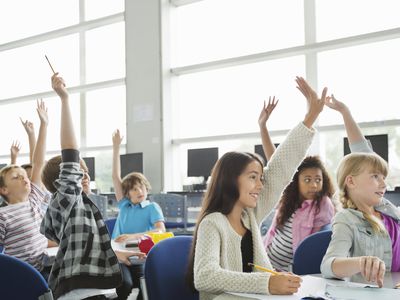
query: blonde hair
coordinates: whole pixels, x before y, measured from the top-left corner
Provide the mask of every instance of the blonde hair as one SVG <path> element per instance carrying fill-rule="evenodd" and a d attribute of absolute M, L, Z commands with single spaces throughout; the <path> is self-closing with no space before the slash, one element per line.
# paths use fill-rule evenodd
<path fill-rule="evenodd" d="M 337 180 L 339 191 L 339 198 L 344 208 L 349 208 L 358 210 L 358 208 L 351 198 L 349 197 L 346 184 L 346 179 L 348 175 L 357 176 L 368 168 L 387 177 L 388 171 L 388 166 L 385 160 L 376 154 L 374 153 L 351 153 L 343 158 L 340 163 L 337 170 Z M 384 233 L 387 231 L 378 218 L 368 213 L 361 211 L 364 217 L 371 226 L 375 233 Z"/>
<path fill-rule="evenodd" d="M 6 165 L 6 166 L 0 169 L 0 188 L 6 187 L 5 180 L 6 175 L 12 170 L 15 169 L 24 169 L 19 166 L 14 164 L 9 164 L 11 165 Z M 6 200 L 8 200 L 6 195 L 0 193 L 1 196 Z"/>

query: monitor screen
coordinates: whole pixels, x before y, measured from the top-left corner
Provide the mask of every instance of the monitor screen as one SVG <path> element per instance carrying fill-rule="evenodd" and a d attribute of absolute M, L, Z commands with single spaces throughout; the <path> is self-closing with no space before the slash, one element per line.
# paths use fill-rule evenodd
<path fill-rule="evenodd" d="M 89 172 L 88 171 L 91 181 L 95 181 L 95 158 L 93 157 L 82 157 L 82 158 L 85 162 L 88 168 Z"/>
<path fill-rule="evenodd" d="M 128 174 L 132 172 L 136 172 L 143 173 L 143 153 L 130 153 L 126 154 L 120 155 L 121 169 L 121 176 L 122 178 L 126 176 Z"/>
<path fill-rule="evenodd" d="M 373 151 L 379 155 L 388 162 L 388 135 L 386 134 L 382 134 L 378 135 L 369 135 L 365 136 L 366 139 L 370 141 L 371 145 L 372 145 Z M 349 147 L 348 140 L 345 136 L 344 141 L 344 155 L 346 155 L 350 153 L 350 149 Z"/>
<path fill-rule="evenodd" d="M 218 148 L 216 147 L 214 148 L 188 149 L 188 162 L 187 177 L 197 177 L 201 176 L 204 177 L 205 182 L 209 176 L 214 165 L 218 159 Z"/>
<path fill-rule="evenodd" d="M 255 153 L 259 155 L 264 159 L 264 160 L 266 164 L 268 160 L 266 159 L 263 148 L 261 144 L 259 144 L 254 146 L 254 153 Z M 274 143 L 275 147 L 277 148 L 279 145 L 279 143 Z"/>

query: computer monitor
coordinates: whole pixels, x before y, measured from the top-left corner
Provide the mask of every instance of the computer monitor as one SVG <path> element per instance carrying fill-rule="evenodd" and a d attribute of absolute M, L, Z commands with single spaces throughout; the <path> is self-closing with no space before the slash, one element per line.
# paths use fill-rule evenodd
<path fill-rule="evenodd" d="M 143 153 L 139 152 L 141 153 L 131 153 L 120 155 L 121 169 L 121 176 L 122 178 L 126 176 L 128 174 L 132 172 L 136 172 L 143 173 Z"/>
<path fill-rule="evenodd" d="M 0 164 L 0 169 L 1 169 L 6 166 L 8 165 L 6 164 Z"/>
<path fill-rule="evenodd" d="M 187 177 L 203 177 L 203 183 L 206 183 L 207 179 L 211 175 L 211 171 L 218 159 L 218 147 L 212 148 L 206 148 L 192 149 L 188 149 L 188 160 Z"/>
<path fill-rule="evenodd" d="M 388 162 L 388 135 L 386 134 L 381 134 L 379 135 L 368 135 L 364 137 L 368 140 L 369 140 L 372 146 L 374 152 L 376 153 Z M 349 147 L 348 140 L 345 136 L 344 141 L 344 155 L 346 155 L 350 153 L 350 149 Z"/>
<path fill-rule="evenodd" d="M 91 181 L 95 181 L 95 158 L 93 157 L 82 157 L 82 158 L 85 162 L 87 166 L 89 171 L 88 173 L 90 177 Z"/>
<path fill-rule="evenodd" d="M 264 159 L 264 160 L 266 164 L 268 160 L 267 159 L 265 156 L 265 154 L 263 148 L 261 144 L 258 144 L 254 146 L 254 153 L 255 153 L 259 155 Z M 279 143 L 274 143 L 275 147 L 277 148 L 279 145 Z"/>
<path fill-rule="evenodd" d="M 385 195 L 384 193 L 384 198 L 385 198 L 394 204 L 395 206 L 400 207 L 400 191 L 396 191 L 396 190 L 394 191 L 386 191 Z"/>

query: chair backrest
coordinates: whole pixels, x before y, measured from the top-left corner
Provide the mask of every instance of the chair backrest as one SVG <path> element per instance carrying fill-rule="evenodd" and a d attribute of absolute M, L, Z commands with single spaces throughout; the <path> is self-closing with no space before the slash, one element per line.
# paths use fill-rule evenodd
<path fill-rule="evenodd" d="M 193 238 L 192 236 L 176 236 L 178 237 L 169 238 L 161 241 L 152 248 L 148 254 L 145 265 L 145 278 L 149 300 L 173 300 L 177 299 L 192 300 L 197 300 L 199 297 L 198 293 L 192 292 L 186 284 L 185 279 L 188 263 L 189 254 Z"/>
<path fill-rule="evenodd" d="M 115 227 L 116 218 L 112 218 L 110 219 L 104 220 L 105 223 L 109 232 L 110 236 L 112 235 L 114 227 Z"/>
<path fill-rule="evenodd" d="M 187 225 L 187 200 L 186 195 L 172 194 L 154 194 L 150 196 L 150 200 L 158 204 L 161 208 L 163 212 L 165 220 L 165 225 L 167 229 L 174 228 L 182 228 L 186 229 Z"/>
<path fill-rule="evenodd" d="M 95 204 L 101 213 L 104 220 L 105 219 L 107 218 L 107 216 L 108 200 L 106 196 L 93 194 L 89 194 L 91 195 L 88 195 L 89 199 Z"/>
<path fill-rule="evenodd" d="M 40 299 L 53 299 L 52 294 L 48 287 L 47 283 L 40 273 L 33 267 L 27 263 L 20 260 L 14 257 L 3 254 L 0 254 L 0 284 L 1 282 L 0 295 L 0 299 L 13 299 L 36 300 L 40 297 L 44 297 Z"/>
<path fill-rule="evenodd" d="M 321 273 L 320 269 L 320 265 L 328 247 L 331 239 L 332 231 L 330 230 L 325 230 L 313 234 L 304 239 L 299 245 L 294 254 L 293 261 L 293 272 L 298 275 L 313 274 Z"/>

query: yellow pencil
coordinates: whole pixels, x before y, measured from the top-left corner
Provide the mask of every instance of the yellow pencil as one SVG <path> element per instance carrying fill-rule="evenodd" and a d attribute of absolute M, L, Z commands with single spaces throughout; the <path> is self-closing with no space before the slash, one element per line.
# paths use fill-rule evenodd
<path fill-rule="evenodd" d="M 274 275 L 279 275 L 279 273 L 273 270 L 271 270 L 267 268 L 251 263 L 248 263 L 248 265 L 252 266 L 257 269 L 265 272 L 268 272 Z"/>

